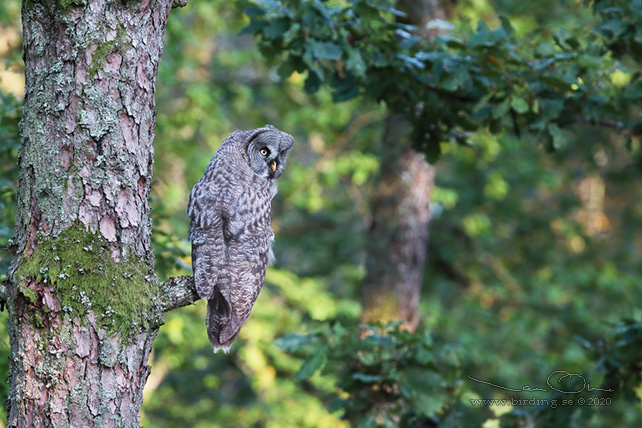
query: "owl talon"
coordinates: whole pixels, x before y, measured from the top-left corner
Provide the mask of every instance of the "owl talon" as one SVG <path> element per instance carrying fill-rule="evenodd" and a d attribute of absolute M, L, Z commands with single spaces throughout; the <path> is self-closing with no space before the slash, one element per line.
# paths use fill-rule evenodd
<path fill-rule="evenodd" d="M 213 353 L 216 354 L 217 354 L 219 350 L 222 350 L 224 354 L 229 354 L 231 346 L 229 347 L 213 347 Z"/>

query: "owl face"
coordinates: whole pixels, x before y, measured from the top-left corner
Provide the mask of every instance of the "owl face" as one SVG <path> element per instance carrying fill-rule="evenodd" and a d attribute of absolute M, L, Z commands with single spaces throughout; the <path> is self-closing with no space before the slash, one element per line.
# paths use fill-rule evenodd
<path fill-rule="evenodd" d="M 275 129 L 258 134 L 255 138 L 251 140 L 247 147 L 247 155 L 249 160 L 250 168 L 258 175 L 264 178 L 271 179 L 276 179 L 284 172 L 287 159 L 293 144 L 293 140 L 291 136 Z"/>

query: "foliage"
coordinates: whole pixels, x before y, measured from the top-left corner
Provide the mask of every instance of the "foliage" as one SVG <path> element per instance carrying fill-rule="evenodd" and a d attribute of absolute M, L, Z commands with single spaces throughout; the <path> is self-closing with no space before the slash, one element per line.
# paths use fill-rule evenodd
<path fill-rule="evenodd" d="M 491 410 L 490 399 L 481 399 L 479 394 L 483 381 L 470 382 L 471 377 L 464 374 L 461 362 L 466 353 L 461 347 L 437 342 L 425 333 L 413 333 L 399 329 L 399 324 L 381 325 L 357 325 L 338 322 L 320 324 L 304 335 L 293 333 L 282 336 L 274 344 L 294 355 L 303 356 L 304 360 L 293 379 L 309 383 L 316 374 L 337 376 L 339 390 L 335 399 L 327 404 L 331 412 L 340 409 L 343 417 L 356 427 L 412 427 L 419 426 L 464 427 L 482 426 L 487 421 L 497 422 L 499 428 L 511 428 L 525 426 L 552 427 L 588 426 L 601 409 L 623 398 L 632 405 L 639 401 L 636 392 L 641 380 L 642 362 L 639 354 L 641 325 L 639 320 L 624 320 L 615 326 L 606 342 L 594 345 L 584 339 L 580 339 L 592 361 L 582 374 L 560 370 L 552 372 L 543 384 L 548 394 L 544 396 L 531 389 L 513 389 L 513 394 L 507 398 L 494 400 L 509 402 L 514 410 L 497 416 Z M 600 379 L 596 385 L 586 380 Z M 598 426 L 605 421 L 598 417 Z M 496 390 L 507 388 L 495 385 Z"/>
<path fill-rule="evenodd" d="M 616 391 L 620 397 L 632 403 L 638 402 L 637 389 L 642 381 L 642 356 L 639 351 L 642 347 L 642 320 L 625 318 L 617 323 L 610 332 L 610 336 L 606 342 L 601 342 L 594 346 L 589 345 L 589 350 L 593 352 L 593 358 L 597 360 L 598 368 L 605 372 L 605 382 L 602 387 Z"/>
<path fill-rule="evenodd" d="M 0 92 L 0 285 L 11 260 L 11 256 L 8 246 L 10 238 L 15 234 L 13 230 L 16 216 L 16 190 L 18 178 L 17 158 L 20 141 L 18 130 L 18 126 L 22 113 L 22 100 L 8 93 L 2 88 Z M 9 370 L 8 359 L 3 356 L 9 356 L 9 337 L 6 325 L 7 316 L 6 311 L 0 314 L 0 356 L 0 372 L 5 380 Z M 20 4 L 16 1 L 7 1 L 0 4 L 0 29 L 6 26 L 15 26 L 19 16 Z M 3 65 L 13 66 L 19 57 L 19 47 L 8 45 L 4 54 L 0 48 L 0 72 L 4 69 Z M 4 400 L 9 394 L 9 384 L 5 382 L 0 382 L 0 400 Z M 0 410 L 0 418 L 4 419 L 4 405 Z M 2 76 L 0 76 L 0 83 L 2 83 Z"/>
<path fill-rule="evenodd" d="M 328 406 L 331 411 L 341 409 L 344 418 L 350 421 L 352 426 L 364 427 L 391 426 L 407 427 L 424 426 L 478 426 L 490 413 L 473 408 L 469 400 L 471 392 L 462 381 L 459 351 L 453 345 L 437 343 L 423 333 L 413 333 L 400 329 L 398 324 L 380 326 L 345 324 L 337 322 L 330 324 L 323 324 L 307 335 L 289 334 L 278 339 L 276 345 L 289 352 L 307 356 L 294 378 L 300 380 L 307 380 L 317 372 L 331 373 L 339 379 L 337 385 L 341 392 Z"/>
<path fill-rule="evenodd" d="M 605 426 L 609 420 L 607 415 L 613 417 L 616 411 L 609 409 L 609 407 L 624 402 L 633 407 L 640 401 L 637 391 L 641 382 L 642 361 L 639 350 L 642 345 L 640 332 L 641 328 L 640 320 L 624 319 L 612 328 L 606 341 L 595 344 L 580 339 L 595 364 L 588 372 L 558 378 L 561 383 L 548 383 L 550 388 L 556 387 L 556 392 L 546 397 L 542 402 L 559 404 L 562 408 L 550 404 L 536 406 L 525 411 L 514 410 L 501 416 L 501 428 L 511 428 L 532 425 L 552 428 L 574 426 L 586 426 L 592 422 L 597 426 Z M 603 375 L 599 387 L 587 382 L 587 379 L 596 378 L 596 374 Z M 637 424 L 635 420 L 621 419 L 620 426 Z M 574 404 L 563 406 L 563 402 L 570 402 Z M 561 391 L 577 391 L 571 393 Z"/>
<path fill-rule="evenodd" d="M 604 20 L 592 34 L 572 33 L 561 27 L 553 36 L 553 40 L 530 41 L 531 36 L 518 39 L 509 19 L 502 18 L 500 27 L 492 30 L 481 20 L 473 31 L 467 25 L 447 35 L 438 35 L 424 41 L 416 34 L 416 27 L 397 22 L 391 18 L 404 15 L 386 1 L 355 0 L 336 4 L 304 0 L 286 2 L 276 1 L 252 1 L 245 10 L 252 20 L 244 32 L 256 34 L 261 52 L 272 62 L 279 64 L 278 73 L 283 79 L 295 72 L 307 72 L 305 90 L 314 93 L 323 83 L 332 87 L 334 101 L 343 101 L 362 94 L 375 101 L 384 101 L 389 108 L 401 114 L 413 124 L 413 145 L 426 153 L 429 161 L 437 160 L 442 150 L 439 143 L 454 140 L 467 145 L 469 132 L 490 128 L 493 133 L 511 127 L 519 136 L 524 130 L 546 141 L 547 148 L 553 151 L 565 147 L 570 139 L 563 130 L 577 122 L 606 123 L 639 135 L 641 121 L 627 115 L 642 100 L 642 94 L 637 88 L 642 82 L 642 74 L 636 73 L 630 81 L 631 89 L 616 88 L 606 70 L 626 69 L 609 54 L 608 47 L 634 50 L 638 48 L 639 35 L 634 24 L 640 13 L 638 1 L 619 1 L 619 8 L 606 8 L 607 1 L 594 1 L 594 8 Z M 454 30 L 453 25 L 433 23 L 434 29 Z"/>
<path fill-rule="evenodd" d="M 15 222 L 16 212 L 16 195 L 15 190 L 17 186 L 18 172 L 17 163 L 18 151 L 20 144 L 20 139 L 18 133 L 18 125 L 22 111 L 22 102 L 11 95 L 5 94 L 0 91 L 0 271 L 3 275 L 12 259 L 8 251 L 9 240 L 14 234 L 13 226 Z"/>
<path fill-rule="evenodd" d="M 642 54 L 642 30 L 639 25 L 642 20 L 642 5 L 640 2 L 623 0 L 607 1 L 602 0 L 594 2 L 593 6 L 594 10 L 601 18 L 601 22 L 595 30 L 605 38 L 605 44 L 617 59 L 627 57 L 639 58 Z M 639 90 L 639 80 L 636 89 Z"/>
<path fill-rule="evenodd" d="M 437 189 L 434 205 L 426 288 L 422 300 L 423 312 L 439 340 L 457 338 L 467 351 L 467 374 L 502 385 L 540 385 L 553 370 L 563 369 L 577 373 L 592 372 L 591 384 L 598 385 L 605 373 L 591 369 L 596 358 L 585 351 L 583 343 L 599 344 L 610 334 L 611 326 L 623 316 L 639 316 L 640 288 L 636 285 L 641 272 L 636 230 L 640 220 L 638 203 L 628 198 L 637 193 L 639 170 L 631 166 L 631 159 L 623 141 L 585 128 L 577 136 L 584 146 L 570 148 L 564 154 L 547 155 L 529 142 L 508 136 L 476 135 L 476 147 L 448 149 L 437 169 Z M 640 407 L 613 396 L 613 405 L 596 409 L 590 426 L 603 426 L 609 423 L 624 426 L 635 425 L 634 410 Z M 479 393 L 484 398 L 503 398 L 500 391 L 491 389 Z M 577 336 L 585 337 L 586 341 L 577 341 Z"/>

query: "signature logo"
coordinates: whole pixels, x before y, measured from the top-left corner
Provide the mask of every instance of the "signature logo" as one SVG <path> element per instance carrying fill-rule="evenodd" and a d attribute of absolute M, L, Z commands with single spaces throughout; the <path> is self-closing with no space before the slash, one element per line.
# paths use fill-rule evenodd
<path fill-rule="evenodd" d="M 590 392 L 594 391 L 611 392 L 615 391 L 612 389 L 592 388 L 583 376 L 577 373 L 570 373 L 565 370 L 555 370 L 546 378 L 546 385 L 552 390 L 566 394 L 577 394 L 585 391 Z M 537 387 L 532 387 L 529 385 L 525 385 L 520 388 L 512 388 L 499 385 L 490 382 L 475 378 L 469 375 L 465 375 L 470 379 L 476 382 L 491 386 L 497 388 L 514 392 L 534 392 L 539 391 L 548 393 L 549 389 Z M 577 385 L 579 389 L 572 391 L 567 391 L 561 388 L 561 381 L 567 378 L 570 379 L 576 377 L 581 381 L 581 385 Z M 559 387 L 556 387 L 552 384 L 555 384 Z"/>

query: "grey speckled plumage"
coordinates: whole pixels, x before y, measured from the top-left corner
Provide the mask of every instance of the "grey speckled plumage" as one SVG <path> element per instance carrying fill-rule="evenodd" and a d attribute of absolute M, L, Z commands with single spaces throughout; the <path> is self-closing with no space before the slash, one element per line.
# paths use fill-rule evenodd
<path fill-rule="evenodd" d="M 271 201 L 277 191 L 276 180 L 284 171 L 289 153 L 293 144 L 293 137 L 269 125 L 250 131 L 236 131 L 225 140 L 212 158 L 203 177 L 195 185 L 191 193 L 187 212 L 191 219 L 189 234 L 192 245 L 192 262 L 196 289 L 200 297 L 208 300 L 206 324 L 209 338 L 216 352 L 219 348 L 227 352 L 248 317 L 261 289 L 271 254 L 271 242 L 273 235 L 270 225 L 270 211 Z"/>

